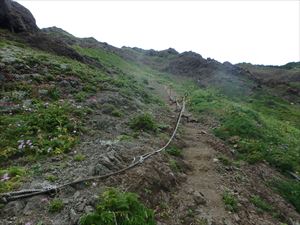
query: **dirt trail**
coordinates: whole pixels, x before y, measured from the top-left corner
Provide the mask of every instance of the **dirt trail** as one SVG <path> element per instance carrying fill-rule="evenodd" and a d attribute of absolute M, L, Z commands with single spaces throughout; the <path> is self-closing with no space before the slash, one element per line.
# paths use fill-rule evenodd
<path fill-rule="evenodd" d="M 284 224 L 295 225 L 299 225 L 299 215 L 292 206 L 288 203 L 277 193 L 271 188 L 265 185 L 275 177 L 282 177 L 280 173 L 264 163 L 252 165 L 244 163 L 237 167 L 232 164 L 225 165 L 219 160 L 219 156 L 227 158 L 229 162 L 233 162 L 233 150 L 221 140 L 210 134 L 208 126 L 195 122 L 188 122 L 182 121 L 181 126 L 181 132 L 177 133 L 177 141 L 181 142 L 181 146 L 184 162 L 192 169 L 184 171 L 185 180 L 177 185 L 176 190 L 171 193 L 168 202 L 169 207 L 168 213 L 173 216 L 167 219 L 163 219 L 161 224 L 184 225 L 267 225 L 279 225 Z M 153 88 L 171 108 L 170 112 L 176 111 L 176 106 L 170 103 L 170 94 L 174 100 L 177 94 L 168 87 L 154 81 L 152 84 Z M 253 196 L 258 196 L 273 209 L 270 211 L 263 211 L 257 208 L 251 201 Z M 223 198 L 224 192 L 228 192 L 236 202 L 236 209 L 231 211 L 227 210 Z M 185 115 L 192 116 L 186 110 Z"/>
<path fill-rule="evenodd" d="M 206 203 L 202 205 L 205 207 L 200 207 L 200 212 L 206 214 L 206 217 L 209 222 L 216 221 L 214 222 L 222 223 L 224 219 L 226 220 L 227 213 L 226 213 L 224 208 L 224 204 L 222 200 L 222 195 L 223 191 L 218 187 L 222 186 L 222 183 L 220 175 L 217 171 L 215 166 L 214 159 L 216 159 L 216 151 L 212 148 L 206 144 L 201 141 L 201 132 L 196 124 L 187 124 L 183 127 L 185 132 L 183 137 L 187 144 L 187 147 L 183 149 L 184 158 L 192 168 L 191 172 L 187 174 L 187 181 L 180 187 L 178 195 L 182 197 L 186 195 L 188 201 L 192 193 L 196 202 L 199 194 L 203 195 L 203 199 Z"/>
<path fill-rule="evenodd" d="M 201 141 L 201 131 L 197 125 L 193 123 L 183 125 L 184 133 L 182 137 L 185 142 L 186 146 L 183 150 L 183 156 L 187 163 L 192 169 L 187 173 L 187 177 L 185 182 L 181 184 L 174 196 L 174 200 L 180 202 L 181 206 L 180 207 L 190 211 L 191 216 L 190 221 L 186 221 L 187 224 L 196 224 L 202 222 L 205 224 L 228 224 L 230 220 L 228 214 L 225 210 L 223 201 L 222 200 L 222 196 L 223 190 L 219 187 L 222 187 L 222 181 L 220 175 L 217 170 L 214 160 L 216 159 L 216 151 L 205 143 Z"/>
<path fill-rule="evenodd" d="M 207 133 L 199 123 L 187 123 L 183 121 L 181 127 L 183 133 L 180 138 L 184 141 L 184 146 L 182 150 L 184 159 L 189 167 L 192 169 L 187 172 L 186 179 L 172 195 L 172 201 L 175 206 L 174 211 L 174 216 L 168 224 L 232 224 L 229 214 L 225 210 L 224 204 L 222 199 L 222 195 L 224 191 L 222 187 L 222 180 L 216 165 L 217 152 L 212 147 L 205 143 L 203 134 Z M 168 104 L 170 104 L 170 93 L 172 99 L 178 98 L 175 92 L 171 91 L 168 87 L 153 83 L 154 89 L 165 101 Z M 175 104 L 170 107 L 174 110 Z M 186 110 L 185 114 L 190 115 Z"/>

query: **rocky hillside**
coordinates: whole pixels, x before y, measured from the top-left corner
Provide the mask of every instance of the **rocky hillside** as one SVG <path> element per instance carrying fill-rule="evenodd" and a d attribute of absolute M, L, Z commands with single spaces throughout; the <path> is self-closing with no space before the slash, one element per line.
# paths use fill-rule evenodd
<path fill-rule="evenodd" d="M 32 14 L 20 4 L 7 0 L 0 0 L 0 190 L 0 224 L 49 225 L 54 224 L 149 225 L 214 224 L 219 225 L 262 224 L 295 225 L 300 223 L 300 160 L 300 126 L 299 63 L 290 63 L 284 66 L 260 66 L 243 63 L 235 65 L 228 62 L 221 63 L 193 52 L 178 52 L 172 48 L 160 51 L 126 47 L 118 48 L 92 38 L 78 38 L 60 28 L 55 27 L 39 29 Z M 186 96 L 187 108 L 179 125 L 179 131 L 166 150 L 128 171 L 103 179 L 92 179 L 61 187 L 67 183 L 87 178 L 109 174 L 122 169 L 141 158 L 139 156 L 160 148 L 170 139 L 184 96 Z M 50 189 L 62 187 L 53 192 L 14 200 L 7 194 L 17 190 Z"/>

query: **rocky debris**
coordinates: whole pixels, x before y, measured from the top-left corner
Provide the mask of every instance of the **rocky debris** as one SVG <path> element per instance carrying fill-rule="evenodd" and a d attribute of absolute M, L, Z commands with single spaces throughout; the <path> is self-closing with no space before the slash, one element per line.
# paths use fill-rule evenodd
<path fill-rule="evenodd" d="M 78 219 L 79 221 L 80 214 L 79 216 L 73 208 L 71 208 L 69 213 L 70 223 L 73 225 L 73 224 L 77 224 Z"/>
<path fill-rule="evenodd" d="M 38 31 L 39 29 L 36 24 L 35 18 L 33 16 L 30 11 L 23 6 L 16 2 L 9 0 L 0 0 L 0 27 L 11 31 L 16 33 L 25 32 L 33 33 Z"/>
<path fill-rule="evenodd" d="M 123 167 L 123 165 L 122 158 L 118 155 L 116 151 L 113 150 L 103 155 L 94 165 L 90 166 L 89 172 L 93 175 L 102 175 L 106 174 L 111 171 L 115 171 L 118 170 Z"/>
<path fill-rule="evenodd" d="M 5 215 L 11 217 L 13 217 L 21 214 L 25 206 L 25 203 L 22 201 L 12 201 L 14 202 L 9 202 L 6 206 L 5 208 L 0 210 L 0 215 Z"/>
<path fill-rule="evenodd" d="M 193 194 L 194 198 L 194 202 L 198 205 L 204 205 L 206 204 L 206 200 L 204 196 L 201 192 L 195 191 Z"/>
<path fill-rule="evenodd" d="M 31 215 L 32 212 L 36 210 L 42 210 L 46 208 L 48 204 L 48 198 L 40 195 L 41 196 L 33 196 L 32 198 L 28 198 L 27 201 L 27 203 L 24 209 L 23 210 L 23 214 L 26 215 Z"/>

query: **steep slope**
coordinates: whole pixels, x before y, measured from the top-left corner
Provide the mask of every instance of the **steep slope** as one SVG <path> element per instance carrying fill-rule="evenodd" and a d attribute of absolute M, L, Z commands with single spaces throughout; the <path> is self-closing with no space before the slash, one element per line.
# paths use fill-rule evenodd
<path fill-rule="evenodd" d="M 175 95 L 187 97 L 188 106 L 176 137 L 166 152 L 125 173 L 107 179 L 81 183 L 69 186 L 57 193 L 37 196 L 7 203 L 1 200 L 0 224 L 79 224 L 79 217 L 93 219 L 101 212 L 107 215 L 108 224 L 123 224 L 116 216 L 116 208 L 104 208 L 115 203 L 127 209 L 130 202 L 129 213 L 136 213 L 136 208 L 140 209 L 150 225 L 155 223 L 150 219 L 153 211 L 157 224 L 292 224 L 298 224 L 300 220 L 299 183 L 296 179 L 300 171 L 299 153 L 300 115 L 299 98 L 293 93 L 286 94 L 295 100 L 291 103 L 280 91 L 280 85 L 269 85 L 259 72 L 254 74 L 254 69 L 204 58 L 193 52 L 178 53 L 173 49 L 159 51 L 125 47 L 119 49 L 91 38 L 77 38 L 59 28 L 53 27 L 34 32 L 30 35 L 16 34 L 0 29 L 0 80 L 1 84 L 0 105 L 0 193 L 18 189 L 45 188 L 90 176 L 101 175 L 116 171 L 131 163 L 133 158 L 160 147 L 167 141 L 177 117 L 178 109 L 174 103 Z M 128 198 L 111 191 L 105 192 L 106 187 L 117 187 L 125 193 L 129 191 L 138 193 L 142 202 L 154 211 L 145 210 L 130 194 Z M 272 73 L 278 71 L 297 70 L 293 63 L 283 68 L 272 68 Z M 290 76 L 289 85 L 293 84 L 294 75 Z M 99 203 L 98 193 L 104 193 Z M 280 76 L 273 79 L 283 80 Z M 132 224 L 141 224 L 140 220 Z"/>

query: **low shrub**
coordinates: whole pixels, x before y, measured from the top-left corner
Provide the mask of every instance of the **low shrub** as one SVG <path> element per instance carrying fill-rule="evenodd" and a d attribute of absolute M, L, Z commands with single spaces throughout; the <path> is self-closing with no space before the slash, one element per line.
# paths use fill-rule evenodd
<path fill-rule="evenodd" d="M 263 199 L 259 196 L 255 195 L 254 195 L 250 198 L 250 202 L 254 204 L 260 212 L 261 211 L 266 211 L 268 212 L 273 210 L 271 209 L 273 209 L 271 205 L 270 205 Z"/>
<path fill-rule="evenodd" d="M 169 165 L 172 171 L 177 172 L 181 172 L 182 170 L 182 168 L 176 160 L 172 159 L 169 160 Z"/>
<path fill-rule="evenodd" d="M 21 183 L 24 179 L 27 173 L 24 167 L 13 166 L 3 170 L 0 170 L 0 193 L 7 192 L 12 190 L 15 189 L 20 186 Z"/>
<path fill-rule="evenodd" d="M 137 131 L 140 130 L 145 131 L 149 131 L 156 132 L 158 128 L 158 126 L 154 119 L 152 115 L 145 113 L 147 114 L 142 114 L 135 117 L 131 120 L 130 124 L 130 128 Z"/>
<path fill-rule="evenodd" d="M 106 103 L 106 105 L 105 103 L 102 107 L 103 109 L 102 111 L 103 113 L 117 117 L 122 117 L 123 113 L 113 105 L 111 104 Z"/>
<path fill-rule="evenodd" d="M 271 186 L 278 192 L 289 202 L 294 206 L 299 213 L 300 213 L 300 183 L 296 181 L 290 180 L 275 180 L 271 182 Z"/>
<path fill-rule="evenodd" d="M 182 156 L 182 150 L 177 147 L 173 146 L 171 146 L 167 148 L 166 151 L 169 155 L 175 156 L 178 157 Z"/>
<path fill-rule="evenodd" d="M 223 201 L 225 205 L 225 208 L 229 210 L 229 211 L 236 212 L 238 211 L 238 202 L 234 195 L 233 195 L 227 191 L 226 190 L 223 194 Z"/>
<path fill-rule="evenodd" d="M 64 204 L 62 200 L 57 198 L 54 199 L 50 201 L 48 211 L 52 213 L 54 213 L 62 211 L 64 207 Z"/>
<path fill-rule="evenodd" d="M 109 189 L 103 193 L 101 197 L 101 202 L 97 206 L 96 211 L 83 216 L 80 219 L 80 225 L 113 225 L 117 224 L 122 225 L 152 225 L 156 224 L 154 218 L 154 214 L 152 210 L 147 208 L 138 200 L 138 196 L 136 194 L 127 192 L 121 192 L 116 189 Z"/>
<path fill-rule="evenodd" d="M 85 155 L 78 153 L 80 154 L 76 154 L 74 157 L 74 161 L 78 161 L 77 162 L 85 160 L 86 156 L 85 158 Z"/>

